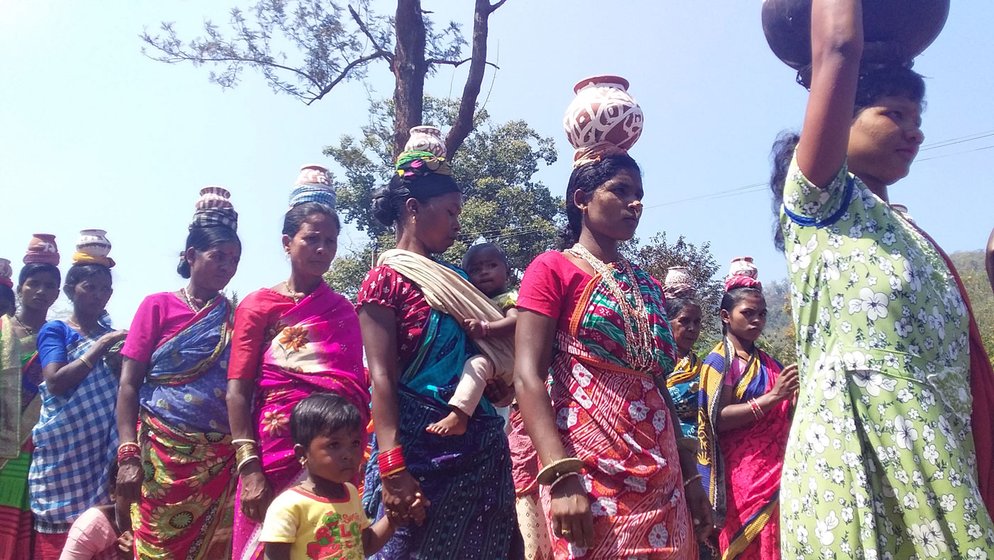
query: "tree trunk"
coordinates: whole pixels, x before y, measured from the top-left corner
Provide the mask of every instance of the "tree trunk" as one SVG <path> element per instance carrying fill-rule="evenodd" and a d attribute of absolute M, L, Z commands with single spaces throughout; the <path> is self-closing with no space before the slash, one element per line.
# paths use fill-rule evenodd
<path fill-rule="evenodd" d="M 424 83 L 428 68 L 425 57 L 426 45 L 426 30 L 419 0 L 398 0 L 395 23 L 396 45 L 392 69 L 395 76 L 394 100 L 395 104 L 394 133 L 394 157 L 400 154 L 409 136 L 410 128 L 421 124 L 423 113 Z"/>

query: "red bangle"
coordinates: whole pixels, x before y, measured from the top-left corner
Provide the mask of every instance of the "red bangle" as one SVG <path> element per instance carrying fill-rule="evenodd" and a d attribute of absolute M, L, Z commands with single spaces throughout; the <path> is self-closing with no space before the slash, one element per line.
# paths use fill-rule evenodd
<path fill-rule="evenodd" d="M 396 473 L 406 468 L 406 464 L 403 456 L 402 447 L 396 445 L 396 447 L 380 453 L 378 457 L 378 465 L 381 477 Z"/>
<path fill-rule="evenodd" d="M 132 442 L 128 442 L 119 446 L 117 454 L 117 462 L 120 463 L 128 459 L 140 457 L 141 449 L 137 443 Z"/>

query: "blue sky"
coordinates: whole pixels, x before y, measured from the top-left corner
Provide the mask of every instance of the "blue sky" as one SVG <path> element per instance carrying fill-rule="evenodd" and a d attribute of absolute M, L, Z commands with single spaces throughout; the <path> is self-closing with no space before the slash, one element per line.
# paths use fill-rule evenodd
<path fill-rule="evenodd" d="M 144 294 L 181 287 L 175 267 L 199 187 L 219 183 L 233 191 L 244 249 L 242 265 L 229 287 L 243 294 L 279 282 L 289 275 L 278 233 L 290 186 L 301 163 L 326 161 L 320 150 L 343 134 L 354 134 L 366 120 L 366 87 L 383 97 L 391 95 L 391 75 L 382 62 L 370 69 L 368 83 L 348 83 L 312 106 L 272 93 L 257 74 L 246 70 L 241 87 L 226 91 L 208 82 L 208 68 L 157 63 L 141 55 L 140 31 L 173 20 L 184 38 L 198 33 L 205 17 L 224 24 L 231 2 L 0 0 L 0 207 L 4 208 L 0 255 L 18 262 L 33 231 L 56 233 L 67 270 L 78 229 L 105 228 L 114 245 L 116 293 L 108 309 L 124 327 Z M 722 266 L 734 256 L 752 254 L 766 280 L 785 277 L 784 259 L 771 247 L 769 198 L 765 188 L 745 188 L 768 179 L 768 149 L 778 130 L 799 127 L 806 95 L 767 47 L 759 24 L 760 1 L 712 3 L 645 0 L 619 2 L 510 0 L 491 17 L 490 57 L 501 69 L 488 73 L 481 99 L 496 122 L 524 118 L 542 135 L 556 138 L 561 160 L 538 175 L 554 193 L 564 192 L 571 153 L 560 123 L 575 82 L 585 76 L 608 73 L 626 77 L 646 116 L 645 132 L 631 154 L 643 164 L 647 211 L 638 233 L 644 239 L 661 230 L 697 243 L 708 241 Z M 891 188 L 891 199 L 908 205 L 915 218 L 949 251 L 981 249 L 994 222 L 988 165 L 994 152 L 994 78 L 991 73 L 993 2 L 955 2 L 944 32 L 915 65 L 929 79 L 924 148 L 909 177 Z M 470 2 L 422 0 L 437 18 L 472 25 Z M 443 69 L 427 84 L 430 94 L 444 96 L 461 90 L 463 71 Z M 340 239 L 343 252 L 359 238 L 347 230 Z M 379 0 L 374 6 L 389 12 L 391 3 Z M 928 148 L 955 138 L 959 143 Z"/>

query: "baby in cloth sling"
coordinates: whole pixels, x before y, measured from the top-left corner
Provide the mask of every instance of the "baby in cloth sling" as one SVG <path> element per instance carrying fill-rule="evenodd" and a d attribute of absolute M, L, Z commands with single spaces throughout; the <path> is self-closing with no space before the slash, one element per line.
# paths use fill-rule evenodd
<path fill-rule="evenodd" d="M 492 321 L 474 318 L 464 318 L 463 324 L 470 337 L 476 341 L 489 338 L 513 339 L 517 315 L 516 307 L 517 292 L 508 289 L 510 268 L 505 252 L 498 246 L 491 243 L 482 243 L 472 246 L 464 255 L 462 266 L 469 276 L 471 283 L 491 300 L 504 314 L 503 318 Z M 466 360 L 459 382 L 452 397 L 448 402 L 451 411 L 445 418 L 426 427 L 426 431 L 443 436 L 461 435 L 465 433 L 468 423 L 484 393 L 487 383 L 496 376 L 495 364 L 487 354 L 481 353 L 472 356 Z M 502 377 L 507 384 L 513 383 L 508 370 Z"/>

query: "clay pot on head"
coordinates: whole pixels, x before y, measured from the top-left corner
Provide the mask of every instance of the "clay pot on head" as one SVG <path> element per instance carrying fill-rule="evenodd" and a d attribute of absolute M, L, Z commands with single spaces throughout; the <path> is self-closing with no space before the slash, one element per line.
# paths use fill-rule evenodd
<path fill-rule="evenodd" d="M 563 122 L 565 131 L 570 142 L 574 148 L 579 149 L 605 142 L 626 150 L 632 147 L 641 135 L 643 124 L 643 114 L 641 108 L 627 90 L 629 84 L 626 79 L 616 76 L 605 75 L 588 78 L 578 82 L 574 88 L 576 96 L 567 108 Z"/>
<path fill-rule="evenodd" d="M 76 246 L 78 251 L 96 257 L 107 257 L 111 249 L 111 244 L 106 235 L 107 231 L 100 229 L 85 229 L 80 231 L 80 236 Z"/>
<path fill-rule="evenodd" d="M 227 208 L 232 207 L 230 200 L 230 192 L 224 187 L 213 185 L 203 187 L 200 191 L 200 196 L 195 204 L 195 208 L 199 210 L 209 208 Z"/>
<path fill-rule="evenodd" d="M 11 260 L 4 258 L 0 258 L 0 283 L 3 283 L 3 279 L 11 280 L 13 273 L 11 265 Z"/>
<path fill-rule="evenodd" d="M 294 185 L 306 185 L 310 184 L 327 185 L 331 184 L 330 175 L 326 167 L 316 164 L 307 164 L 302 166 Z"/>
<path fill-rule="evenodd" d="M 424 151 L 433 153 L 438 157 L 446 158 L 446 150 L 444 142 L 441 136 L 441 132 L 436 126 L 417 126 L 410 129 L 410 136 L 404 148 L 405 151 Z"/>
<path fill-rule="evenodd" d="M 745 257 L 738 257 L 731 260 L 729 271 L 729 276 L 747 276 L 754 279 L 758 278 L 758 269 L 756 266 L 752 257 L 747 256 Z"/>
<path fill-rule="evenodd" d="M 29 242 L 26 254 L 23 259 L 23 264 L 51 264 L 57 267 L 60 261 L 60 257 L 55 239 L 55 235 L 43 233 L 35 233 Z"/>
<path fill-rule="evenodd" d="M 937 37 L 945 24 L 949 9 L 949 0 L 871 0 L 863 3 L 864 40 L 867 44 L 864 54 L 864 64 L 876 65 L 891 64 L 910 66 L 914 58 L 923 52 Z M 811 55 L 810 32 L 811 0 L 764 0 L 762 8 L 762 25 L 768 42 L 775 55 L 789 66 L 798 71 L 798 81 L 807 88 L 810 84 Z"/>

